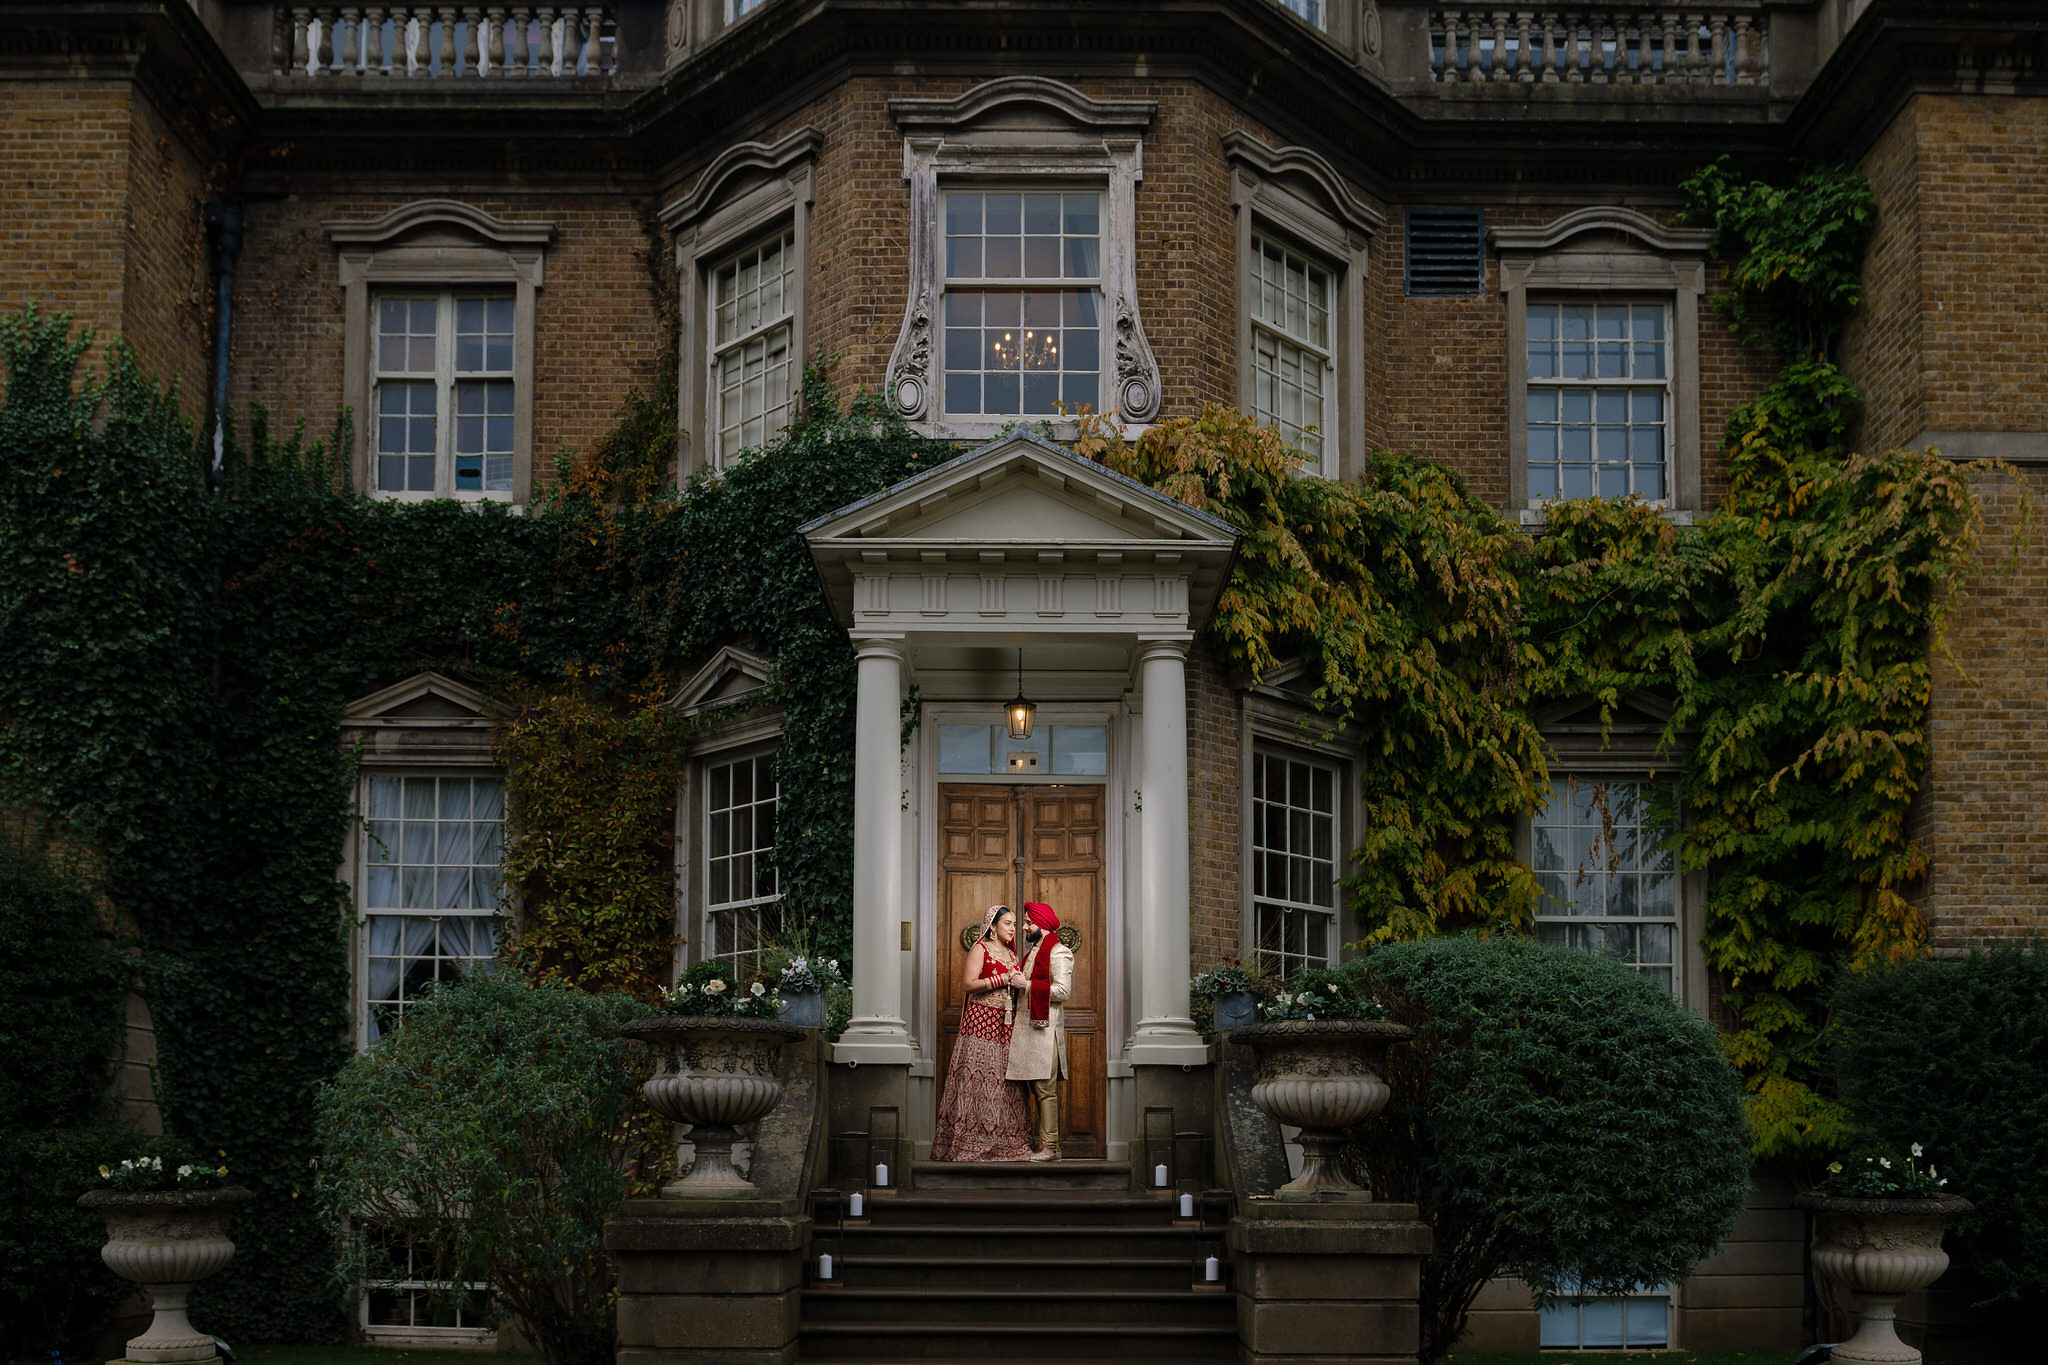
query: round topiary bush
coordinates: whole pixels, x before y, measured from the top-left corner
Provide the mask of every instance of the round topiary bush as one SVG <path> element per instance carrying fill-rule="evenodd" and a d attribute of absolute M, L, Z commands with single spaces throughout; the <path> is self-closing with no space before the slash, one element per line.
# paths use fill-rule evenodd
<path fill-rule="evenodd" d="M 1378 1197 L 1417 1203 L 1437 1242 L 1422 1268 L 1422 1360 L 1440 1359 L 1462 1333 L 1473 1298 L 1488 1279 L 1512 1273 L 1541 1293 L 1620 1294 L 1636 1285 L 1680 1280 L 1721 1242 L 1743 1207 L 1751 1176 L 1739 1077 L 1708 1027 L 1659 987 L 1617 961 L 1509 936 L 1441 939 L 1379 946 L 1357 963 L 1390 1007 L 1390 1017 L 1417 1029 L 1414 1046 L 1393 1049 L 1388 1072 L 1395 1096 L 1380 1120 L 1362 1130 L 1350 1153 Z"/>
<path fill-rule="evenodd" d="M 1959 1270 L 1978 1279 L 1987 1297 L 2020 1302 L 2048 1297 L 2048 1198 L 2042 1194 L 2042 1173 L 2048 1170 L 2048 952 L 2039 943 L 1977 952 L 1960 959 L 1922 959 L 1886 965 L 1846 977 L 1836 994 L 1834 1023 L 1840 1042 L 1835 1065 L 1842 1094 L 1873 1138 L 1902 1152 L 1918 1144 L 1952 1191 L 1972 1200 L 1976 1211 L 1955 1221 L 1950 1241 Z"/>

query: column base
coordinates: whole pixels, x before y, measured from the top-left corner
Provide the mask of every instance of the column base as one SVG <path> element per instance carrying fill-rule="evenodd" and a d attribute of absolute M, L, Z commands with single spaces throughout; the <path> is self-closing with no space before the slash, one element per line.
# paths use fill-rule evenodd
<path fill-rule="evenodd" d="M 917 1051 L 902 1020 L 883 1017 L 855 1018 L 833 1046 L 831 1059 L 834 1063 L 864 1065 L 872 1064 L 909 1066 L 917 1061 Z"/>
<path fill-rule="evenodd" d="M 1125 1049 L 1125 1058 L 1133 1066 L 1199 1066 L 1208 1064 L 1215 1059 L 1212 1050 L 1189 1018 L 1164 1018 L 1143 1021 L 1138 1025 Z"/>

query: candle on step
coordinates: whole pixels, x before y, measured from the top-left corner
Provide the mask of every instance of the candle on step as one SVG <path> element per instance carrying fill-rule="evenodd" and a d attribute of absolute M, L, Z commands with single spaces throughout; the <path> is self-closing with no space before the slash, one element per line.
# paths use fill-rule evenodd
<path fill-rule="evenodd" d="M 1214 1282 L 1219 1279 L 1220 1269 L 1218 1257 L 1210 1256 L 1205 1259 L 1205 1281 Z"/>
<path fill-rule="evenodd" d="M 1192 1194 L 1184 1192 L 1179 1197 L 1179 1217 L 1184 1218 L 1192 1218 L 1194 1214 L 1194 1203 Z"/>
<path fill-rule="evenodd" d="M 849 1216 L 857 1218 L 863 1216 L 864 1200 L 863 1194 L 856 1190 L 850 1196 Z"/>
<path fill-rule="evenodd" d="M 878 1187 L 887 1187 L 889 1183 L 889 1167 L 884 1163 L 876 1165 L 874 1183 Z"/>
<path fill-rule="evenodd" d="M 1162 1188 L 1168 1186 L 1168 1167 L 1163 1163 L 1155 1166 L 1154 1179 L 1155 1187 Z"/>
<path fill-rule="evenodd" d="M 819 1279 L 828 1280 L 832 1279 L 833 1259 L 829 1253 L 819 1255 Z"/>

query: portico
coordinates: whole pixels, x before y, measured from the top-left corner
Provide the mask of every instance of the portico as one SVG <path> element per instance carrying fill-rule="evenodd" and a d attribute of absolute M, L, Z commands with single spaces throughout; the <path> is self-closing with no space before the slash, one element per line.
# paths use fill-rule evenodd
<path fill-rule="evenodd" d="M 1036 436 L 1017 432 L 803 527 L 829 599 L 857 651 L 852 1022 L 835 1048 L 835 1061 L 899 1070 L 908 1133 L 920 1152 L 929 1140 L 949 976 L 961 951 L 952 919 L 969 899 L 1067 898 L 1076 933 L 1100 937 L 1080 955 L 1099 972 L 1099 1045 L 1076 1083 L 1102 1087 L 1105 1155 L 1125 1155 L 1137 1120 L 1132 1082 L 1141 1068 L 1202 1064 L 1209 1052 L 1190 1020 L 1187 652 L 1225 581 L 1237 538 L 1231 527 Z M 1037 704 L 1045 735 L 1013 743 L 1002 728 L 1002 706 L 1019 687 Z M 1015 797 L 1016 825 L 1009 830 L 1005 797 Z"/>

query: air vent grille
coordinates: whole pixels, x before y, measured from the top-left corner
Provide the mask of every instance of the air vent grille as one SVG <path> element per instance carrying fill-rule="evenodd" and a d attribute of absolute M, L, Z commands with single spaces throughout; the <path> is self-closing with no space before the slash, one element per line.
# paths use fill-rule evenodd
<path fill-rule="evenodd" d="M 1406 293 L 1419 296 L 1475 295 L 1484 291 L 1484 255 L 1483 214 L 1477 210 L 1437 209 L 1410 209 L 1406 216 Z"/>

